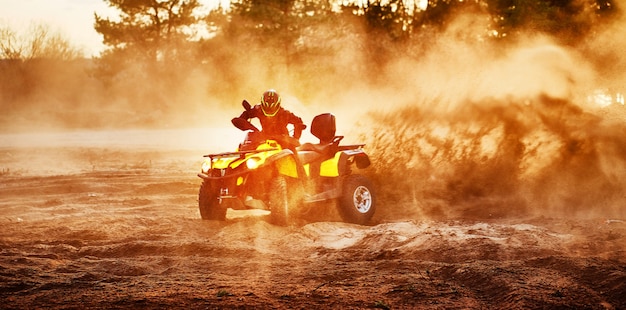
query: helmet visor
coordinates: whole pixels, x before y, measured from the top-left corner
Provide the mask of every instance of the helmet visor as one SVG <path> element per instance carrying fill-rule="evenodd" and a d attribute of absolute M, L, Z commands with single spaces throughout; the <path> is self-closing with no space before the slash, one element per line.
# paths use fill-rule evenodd
<path fill-rule="evenodd" d="M 263 112 L 265 116 L 272 116 L 276 115 L 280 107 L 279 105 L 270 106 L 262 105 L 261 107 Z"/>
<path fill-rule="evenodd" d="M 276 114 L 280 108 L 281 101 L 281 97 L 274 91 L 269 91 L 263 94 L 261 105 L 262 110 L 265 116 L 272 116 L 276 115 Z"/>

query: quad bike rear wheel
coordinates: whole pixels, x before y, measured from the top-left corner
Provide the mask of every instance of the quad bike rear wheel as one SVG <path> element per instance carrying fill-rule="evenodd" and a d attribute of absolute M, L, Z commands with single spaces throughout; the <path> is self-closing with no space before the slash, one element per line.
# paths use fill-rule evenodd
<path fill-rule="evenodd" d="M 218 199 L 218 189 L 208 181 L 204 181 L 201 186 L 199 192 L 199 209 L 202 220 L 213 220 L 224 221 L 226 218 L 226 209 L 225 205 L 221 204 Z"/>
<path fill-rule="evenodd" d="M 367 224 L 370 221 L 374 214 L 376 205 L 371 183 L 364 175 L 353 174 L 346 177 L 343 184 L 343 189 L 341 197 L 339 198 L 338 211 L 342 219 L 347 222 L 363 225 Z"/>

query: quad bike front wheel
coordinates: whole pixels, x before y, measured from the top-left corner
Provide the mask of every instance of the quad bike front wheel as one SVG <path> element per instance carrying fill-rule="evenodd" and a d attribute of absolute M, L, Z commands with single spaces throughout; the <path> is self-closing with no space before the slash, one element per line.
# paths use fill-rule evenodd
<path fill-rule="evenodd" d="M 287 187 L 287 180 L 282 176 L 277 176 L 272 179 L 270 183 L 269 191 L 270 216 L 271 222 L 277 225 L 284 226 L 288 224 L 289 218 L 289 197 Z"/>
<path fill-rule="evenodd" d="M 224 221 L 226 218 L 226 212 L 227 210 L 225 206 L 219 202 L 218 197 L 218 189 L 214 186 L 208 181 L 204 181 L 201 186 L 199 192 L 199 209 L 202 220 L 215 220 Z"/>
<path fill-rule="evenodd" d="M 371 183 L 365 176 L 356 174 L 347 176 L 343 184 L 343 189 L 341 197 L 339 198 L 338 209 L 340 215 L 343 220 L 347 222 L 363 225 L 367 224 L 370 221 L 374 214 L 376 205 Z"/>

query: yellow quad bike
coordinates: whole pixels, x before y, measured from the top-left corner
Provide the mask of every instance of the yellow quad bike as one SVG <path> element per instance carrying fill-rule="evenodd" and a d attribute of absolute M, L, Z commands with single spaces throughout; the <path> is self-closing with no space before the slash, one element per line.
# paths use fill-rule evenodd
<path fill-rule="evenodd" d="M 270 211 L 270 221 L 278 225 L 288 225 L 298 218 L 306 220 L 304 215 L 313 208 L 327 207 L 324 202 L 335 202 L 342 219 L 347 222 L 364 225 L 370 221 L 375 211 L 375 198 L 371 183 L 368 178 L 363 175 L 353 173 L 355 168 L 364 169 L 370 165 L 370 159 L 363 149 L 364 144 L 352 145 L 340 145 L 343 136 L 335 136 L 335 115 L 328 113 L 315 116 L 311 125 L 311 133 L 321 141 L 316 144 L 306 143 L 297 147 L 292 146 L 298 142 L 290 141 L 291 137 L 268 137 L 247 121 L 243 120 L 233 124 L 238 128 L 248 132 L 244 141 L 235 152 L 206 155 L 199 176 L 203 181 L 199 191 L 199 209 L 202 219 L 225 221 L 227 209 L 262 209 Z"/>

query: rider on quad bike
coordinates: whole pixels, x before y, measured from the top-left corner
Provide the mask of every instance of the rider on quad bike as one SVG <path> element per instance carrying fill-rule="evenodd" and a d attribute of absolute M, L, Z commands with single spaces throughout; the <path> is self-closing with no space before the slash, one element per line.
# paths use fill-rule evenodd
<path fill-rule="evenodd" d="M 232 119 L 233 125 L 247 134 L 236 151 L 206 155 L 199 176 L 203 181 L 199 190 L 198 202 L 200 214 L 203 219 L 225 221 L 227 209 L 238 210 L 259 209 L 270 211 L 270 220 L 277 225 L 288 225 L 295 220 L 307 219 L 320 208 L 335 204 L 340 215 L 344 221 L 357 224 L 367 224 L 375 212 L 375 197 L 371 183 L 366 176 L 355 172 L 370 166 L 369 156 L 363 151 L 364 144 L 341 145 L 343 137 L 336 135 L 336 123 L 334 114 L 326 113 L 316 115 L 311 122 L 311 134 L 319 139 L 319 143 L 308 142 L 301 145 L 298 139 L 306 126 L 299 117 L 281 108 L 281 99 L 275 90 L 269 90 L 264 93 L 260 104 L 253 107 L 245 100 L 241 103 L 245 111 L 240 116 Z M 255 117 L 259 118 L 262 126 L 262 131 L 248 121 Z M 289 136 L 289 129 L 293 125 L 293 135 Z"/>
<path fill-rule="evenodd" d="M 299 146 L 299 140 L 303 130 L 307 128 L 302 119 L 289 111 L 281 107 L 281 96 L 273 89 L 269 89 L 263 93 L 260 104 L 255 105 L 254 107 L 246 108 L 240 116 L 233 119 L 232 122 L 235 126 L 240 127 L 238 124 L 244 124 L 253 118 L 258 118 L 261 124 L 263 135 L 283 140 L 282 142 L 286 143 L 285 147 L 292 149 L 295 153 L 295 147 Z M 289 137 L 289 131 L 288 126 L 290 123 L 293 127 L 293 136 Z M 243 106 L 250 106 L 244 99 Z"/>

